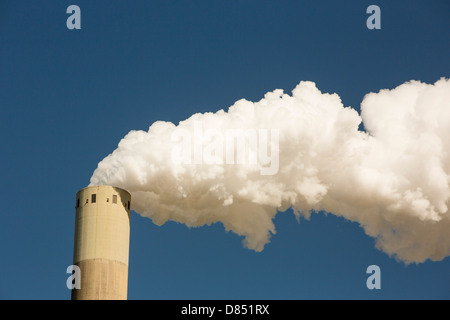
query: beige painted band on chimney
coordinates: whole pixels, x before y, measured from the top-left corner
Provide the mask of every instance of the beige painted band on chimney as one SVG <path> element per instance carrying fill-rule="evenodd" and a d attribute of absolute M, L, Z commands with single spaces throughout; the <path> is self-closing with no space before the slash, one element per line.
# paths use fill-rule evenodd
<path fill-rule="evenodd" d="M 72 290 L 72 300 L 127 300 L 127 294 L 128 272 L 128 266 L 120 262 L 111 260 L 101 259 L 82 260 L 76 264 L 81 269 L 81 289 L 77 290 Z"/>

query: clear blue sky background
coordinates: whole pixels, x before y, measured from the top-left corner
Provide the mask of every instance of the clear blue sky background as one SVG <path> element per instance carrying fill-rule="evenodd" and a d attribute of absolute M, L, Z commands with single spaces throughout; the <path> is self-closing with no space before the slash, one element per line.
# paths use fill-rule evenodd
<path fill-rule="evenodd" d="M 163 0 L 141 1 L 33 1 L 4 1 L 0 1 L 0 148 L 1 152 L 0 299 L 70 299 L 70 292 L 66 287 L 66 267 L 72 264 L 76 191 L 86 186 L 99 161 L 114 150 L 122 137 L 132 129 L 146 130 L 154 121 L 163 120 L 176 123 L 197 112 L 213 112 L 231 105 L 240 98 L 257 101 L 267 92 L 280 87 L 289 93 L 302 80 L 314 80 L 321 91 L 340 94 L 344 104 L 358 109 L 365 93 L 395 86 L 412 79 L 433 83 L 441 77 L 450 77 L 450 1 L 410 1 L 273 1 L 255 0 L 171 1 Z M 192 229 L 172 222 L 160 227 L 132 212 L 128 299 L 450 299 L 450 259 L 406 266 L 374 248 L 374 241 L 356 224 L 322 213 L 314 214 L 310 220 L 298 223 L 289 209 L 275 218 L 277 233 L 261 254 L 242 247 L 242 237 L 224 231 L 222 224 Z M 381 30 L 368 30 L 366 8 L 373 3 L 381 7 Z M 366 268 L 373 263 L 381 267 L 381 290 L 368 290 Z M 68 30 L 66 9 L 71 3 L 81 7 L 81 30 Z"/>

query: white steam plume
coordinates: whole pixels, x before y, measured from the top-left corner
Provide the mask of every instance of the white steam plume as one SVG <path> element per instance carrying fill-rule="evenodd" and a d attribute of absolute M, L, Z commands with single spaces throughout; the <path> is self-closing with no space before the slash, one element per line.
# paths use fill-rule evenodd
<path fill-rule="evenodd" d="M 176 126 L 172 123 L 159 121 L 151 125 L 148 131 L 131 131 L 120 142 L 116 150 L 99 163 L 91 179 L 91 185 L 111 185 L 127 189 L 132 195 L 132 209 L 160 225 L 169 220 L 183 223 L 189 226 L 200 226 L 222 221 L 225 228 L 245 237 L 245 246 L 260 252 L 276 231 L 272 220 L 278 212 L 292 207 L 296 215 L 308 218 L 311 211 L 325 211 L 359 223 L 368 235 L 375 238 L 377 248 L 407 263 L 440 260 L 450 255 L 450 104 L 450 80 L 443 78 L 432 85 L 410 80 L 394 89 L 367 94 L 361 105 L 361 116 L 352 108 L 343 106 L 337 94 L 321 93 L 313 82 L 301 82 L 289 95 L 278 89 L 268 93 L 258 103 L 240 99 L 226 112 L 222 110 L 215 113 L 196 114 Z M 231 132 L 245 134 L 245 146 L 225 144 Z M 238 161 L 239 148 L 247 152 L 245 157 Z M 357 130 L 362 121 L 368 133 Z M 273 170 L 266 174 L 261 170 L 270 165 Z M 229 150 L 236 152 L 227 158 Z M 265 148 L 265 159 L 260 151 Z"/>

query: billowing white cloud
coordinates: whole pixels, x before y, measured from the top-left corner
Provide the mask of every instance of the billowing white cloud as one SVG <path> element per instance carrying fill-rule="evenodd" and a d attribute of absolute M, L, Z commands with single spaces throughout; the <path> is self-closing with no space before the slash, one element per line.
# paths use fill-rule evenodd
<path fill-rule="evenodd" d="M 367 94 L 361 105 L 361 116 L 352 108 L 344 107 L 338 94 L 321 93 L 313 82 L 301 82 L 289 96 L 279 89 L 267 93 L 258 103 L 240 99 L 225 112 L 196 114 L 176 125 L 160 121 L 152 124 L 148 131 L 132 131 L 123 138 L 114 152 L 100 162 L 91 179 L 91 185 L 114 185 L 128 190 L 132 195 L 132 206 L 135 211 L 161 225 L 170 219 L 191 226 L 200 226 L 220 222 L 229 230 L 245 237 L 245 246 L 260 252 L 276 231 L 272 221 L 277 212 L 293 208 L 296 215 L 308 217 L 311 211 L 323 210 L 359 223 L 368 235 L 375 238 L 377 248 L 405 262 L 422 262 L 427 259 L 440 260 L 450 255 L 450 109 L 450 80 L 442 79 L 433 84 L 427 84 L 416 81 L 407 82 L 394 89 Z M 363 121 L 367 133 L 358 130 L 359 124 Z"/>

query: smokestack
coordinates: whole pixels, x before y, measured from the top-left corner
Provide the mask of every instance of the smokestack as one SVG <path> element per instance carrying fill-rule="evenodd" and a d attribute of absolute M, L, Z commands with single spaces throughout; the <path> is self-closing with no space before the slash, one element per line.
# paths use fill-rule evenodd
<path fill-rule="evenodd" d="M 127 295 L 130 223 L 131 194 L 124 189 L 104 185 L 87 187 L 78 191 L 76 198 L 76 214 L 73 264 L 80 268 L 81 288 L 72 290 L 71 296 L 72 300 L 127 300 Z"/>

